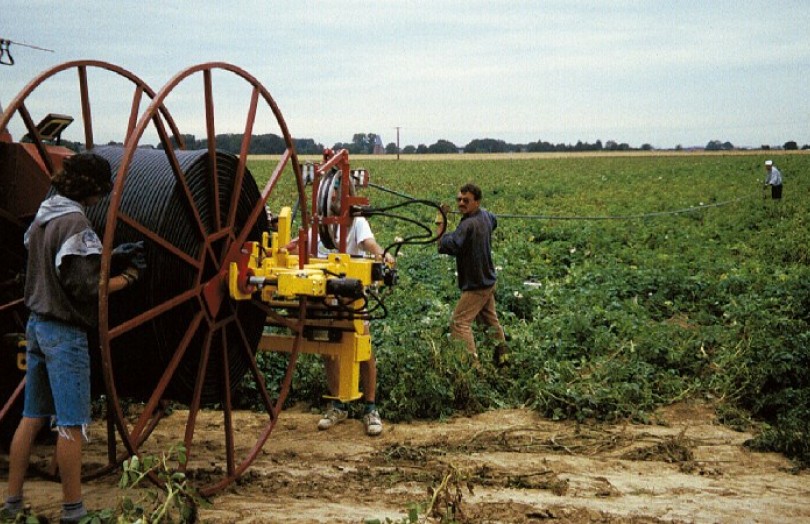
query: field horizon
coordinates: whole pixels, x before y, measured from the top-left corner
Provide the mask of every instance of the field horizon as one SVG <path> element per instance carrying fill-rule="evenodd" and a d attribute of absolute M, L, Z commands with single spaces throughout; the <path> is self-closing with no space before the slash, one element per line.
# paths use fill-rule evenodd
<path fill-rule="evenodd" d="M 493 153 L 426 154 L 400 154 L 398 159 L 402 161 L 493 160 L 536 160 L 566 158 L 655 157 L 669 156 L 682 157 L 706 156 L 710 157 L 725 156 L 754 156 L 758 155 L 778 157 L 797 155 L 810 155 L 810 150 L 785 150 L 743 149 L 727 151 L 684 150 L 620 151 L 547 152 Z M 385 161 L 398 160 L 396 154 L 367 155 L 350 155 L 350 160 L 354 161 L 377 160 Z M 280 159 L 282 155 L 248 155 L 249 160 L 259 161 Z M 314 162 L 323 160 L 321 155 L 298 155 L 299 160 L 306 162 Z"/>

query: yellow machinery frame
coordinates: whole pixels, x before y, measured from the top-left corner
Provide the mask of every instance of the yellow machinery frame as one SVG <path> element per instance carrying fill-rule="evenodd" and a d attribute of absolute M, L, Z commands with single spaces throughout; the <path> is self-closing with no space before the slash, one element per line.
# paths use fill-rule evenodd
<path fill-rule="evenodd" d="M 358 399 L 363 395 L 359 390 L 359 365 L 371 358 L 371 339 L 367 321 L 360 315 L 354 315 L 346 311 L 358 311 L 365 306 L 365 292 L 371 286 L 379 284 L 373 277 L 375 264 L 381 264 L 372 259 L 353 257 L 344 253 L 331 253 L 325 258 L 309 258 L 307 263 L 301 263 L 300 255 L 292 253 L 286 248 L 291 242 L 292 213 L 290 207 L 284 207 L 279 214 L 277 231 L 263 234 L 261 242 L 250 242 L 245 245 L 243 251 L 246 255 L 244 264 L 231 263 L 229 274 L 229 293 L 234 300 L 248 300 L 256 296 L 275 310 L 290 311 L 299 307 L 301 298 L 322 298 L 320 302 L 308 301 L 306 319 L 304 323 L 305 335 L 299 347 L 300 352 L 322 355 L 337 360 L 338 390 L 334 398 L 344 402 Z M 262 351 L 291 352 L 296 337 L 278 316 L 269 315 L 258 349 Z M 330 284 L 345 283 L 356 290 L 362 287 L 363 297 L 334 295 L 335 286 Z M 329 304 L 345 306 L 341 314 L 328 307 Z"/>

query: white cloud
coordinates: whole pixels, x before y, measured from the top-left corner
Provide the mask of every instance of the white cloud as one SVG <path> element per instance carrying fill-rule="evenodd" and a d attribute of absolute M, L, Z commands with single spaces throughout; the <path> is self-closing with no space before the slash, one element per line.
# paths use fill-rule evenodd
<path fill-rule="evenodd" d="M 716 138 L 743 145 L 780 144 L 787 140 L 810 143 L 807 119 L 810 103 L 803 89 L 810 71 L 810 14 L 801 1 L 696 2 L 498 1 L 481 0 L 293 2 L 238 1 L 227 4 L 180 1 L 167 3 L 158 1 L 101 3 L 79 0 L 68 3 L 6 0 L 0 37 L 54 49 L 53 54 L 12 45 L 17 65 L 0 68 L 0 103 L 6 104 L 35 75 L 50 66 L 73 59 L 100 59 L 126 67 L 157 89 L 183 68 L 206 61 L 225 61 L 240 66 L 260 80 L 274 96 L 295 136 L 311 137 L 326 144 L 350 140 L 355 132 L 378 132 L 386 142 L 401 125 L 403 143 L 433 143 L 441 137 L 462 145 L 471 139 L 487 136 L 515 142 L 614 139 L 637 146 L 646 141 L 658 147 L 701 144 Z M 224 108 L 217 120 L 218 132 L 240 132 L 240 111 L 231 116 Z M 200 105 L 169 108 L 188 117 L 196 131 L 202 120 Z M 102 120 L 109 111 L 102 100 L 94 115 Z"/>

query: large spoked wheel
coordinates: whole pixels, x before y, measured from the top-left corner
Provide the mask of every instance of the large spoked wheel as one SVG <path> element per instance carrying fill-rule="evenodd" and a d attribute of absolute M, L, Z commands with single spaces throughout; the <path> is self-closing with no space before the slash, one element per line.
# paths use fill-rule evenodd
<path fill-rule="evenodd" d="M 50 113 L 63 120 L 66 115 L 76 119 L 62 137 L 83 144 L 85 149 L 92 150 L 95 146 L 94 108 L 98 114 L 104 114 L 105 135 L 123 143 L 128 139 L 144 106 L 155 96 L 155 92 L 140 78 L 124 68 L 102 61 L 82 60 L 64 63 L 44 71 L 32 79 L 10 103 L 0 117 L 0 135 L 7 131 L 16 135 L 20 142 L 0 142 L 0 182 L 4 182 L 0 201 L 0 334 L 2 338 L 2 364 L 0 368 L 0 439 L 9 442 L 22 412 L 24 381 L 18 363 L 21 350 L 15 347 L 24 335 L 28 312 L 23 303 L 23 288 L 26 252 L 22 242 L 23 234 L 49 189 L 51 177 L 61 168 L 62 160 L 73 152 L 47 140 L 47 128 L 39 128 L 37 122 Z M 92 103 L 91 92 L 97 76 L 115 74 L 112 81 L 121 106 L 120 111 L 112 111 L 102 104 L 100 108 Z M 83 471 L 84 478 L 90 478 L 108 472 L 120 463 L 118 457 L 110 456 L 107 464 L 90 461 Z M 164 106 L 156 109 L 177 141 L 182 139 L 171 116 Z M 40 475 L 53 476 L 56 472 L 54 461 L 38 470 Z M 99 378 L 93 389 L 96 397 L 102 393 L 103 381 Z M 90 356 L 96 366 L 101 361 L 97 352 Z M 109 425 L 108 438 L 114 438 L 113 428 Z M 107 92 L 105 100 L 109 102 L 116 98 Z M 76 75 L 72 83 L 71 74 Z"/>
<path fill-rule="evenodd" d="M 268 226 L 264 205 L 290 161 L 305 224 L 307 220 L 303 180 L 292 140 L 281 113 L 267 90 L 253 76 L 227 63 L 206 63 L 181 71 L 159 91 L 134 128 L 120 158 L 112 159 L 118 167 L 104 226 L 100 304 L 100 328 L 103 374 L 114 420 L 128 454 L 162 453 L 170 443 L 156 436 L 170 404 L 173 416 L 185 418 L 182 440 L 188 455 L 187 469 L 203 495 L 211 494 L 237 479 L 255 459 L 275 426 L 291 383 L 303 331 L 305 302 L 288 321 L 298 335 L 292 352 L 286 358 L 278 384 L 266 384 L 255 355 L 268 312 L 260 303 L 231 301 L 226 287 L 229 264 L 239 259 L 244 242 L 258 239 Z M 207 150 L 175 151 L 160 119 L 159 109 L 173 92 L 186 90 L 195 79 L 202 83 L 201 109 L 204 119 Z M 239 157 L 216 151 L 214 77 L 248 84 L 244 131 Z M 258 110 L 268 110 L 287 146 L 264 187 L 259 188 L 246 166 Z M 112 295 L 107 292 L 107 277 L 116 273 L 113 244 L 143 239 L 148 263 L 136 286 Z M 264 413 L 252 413 L 250 423 L 237 423 L 235 410 L 241 399 L 233 398 L 241 380 L 254 382 Z M 223 436 L 215 442 L 195 442 L 195 429 L 205 415 L 206 426 L 216 425 Z M 152 122 L 156 127 L 162 149 L 148 151 L 139 146 L 145 130 Z M 137 414 L 126 413 L 132 399 L 142 403 Z"/>
<path fill-rule="evenodd" d="M 90 77 L 95 70 L 115 73 L 123 79 L 124 84 L 131 83 L 133 89 L 129 108 L 128 117 L 121 128 L 117 128 L 113 133 L 121 133 L 120 138 L 123 144 L 127 141 L 136 123 L 145 95 L 150 99 L 154 99 L 155 93 L 142 79 L 125 69 L 107 62 L 90 60 L 81 60 L 64 63 L 44 71 L 31 80 L 6 108 L 0 119 L 0 131 L 7 129 L 12 118 L 17 115 L 21 118 L 28 141 L 34 145 L 37 156 L 36 160 L 44 167 L 47 174 L 51 177 L 59 166 L 54 161 L 32 115 L 31 102 L 36 104 L 43 115 L 51 113 L 81 116 L 82 136 L 85 149 L 91 149 L 95 146 L 93 110 L 90 93 Z M 53 79 L 60 74 L 75 70 L 79 84 L 78 89 L 78 99 L 74 99 L 67 94 L 62 84 Z M 179 141 L 181 137 L 171 116 L 164 106 L 155 109 L 164 119 L 170 131 Z M 47 101 L 33 100 L 32 94 L 38 89 L 47 92 L 54 90 L 60 97 L 47 96 Z M 49 183 L 49 178 L 44 186 L 46 191 Z"/>

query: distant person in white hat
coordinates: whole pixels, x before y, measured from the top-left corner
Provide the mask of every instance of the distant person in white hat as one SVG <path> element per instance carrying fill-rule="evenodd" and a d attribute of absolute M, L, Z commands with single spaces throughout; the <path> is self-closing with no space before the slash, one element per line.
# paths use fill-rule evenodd
<path fill-rule="evenodd" d="M 782 175 L 778 168 L 774 165 L 772 160 L 766 160 L 765 165 L 766 175 L 764 183 L 765 187 L 771 185 L 771 191 L 772 199 L 776 200 L 780 200 L 782 196 Z"/>

